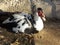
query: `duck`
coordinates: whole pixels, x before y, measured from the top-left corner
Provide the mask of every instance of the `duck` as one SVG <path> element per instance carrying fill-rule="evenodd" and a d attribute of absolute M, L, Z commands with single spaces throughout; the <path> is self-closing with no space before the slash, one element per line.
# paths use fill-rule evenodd
<path fill-rule="evenodd" d="M 32 18 L 31 19 L 32 21 L 31 22 L 36 31 L 41 32 L 39 31 L 43 30 L 44 26 L 44 22 L 46 21 L 46 16 L 43 11 L 42 8 L 38 7 L 40 8 L 37 8 L 37 12 L 35 7 L 35 9 L 33 9 L 33 15 L 31 15 Z"/>
<path fill-rule="evenodd" d="M 38 16 L 38 12 L 35 12 L 34 15 L 31 15 L 24 12 L 20 13 L 14 14 L 12 16 L 7 18 L 7 19 L 2 22 L 2 24 L 6 25 L 6 26 L 11 28 L 9 29 L 16 33 L 22 32 L 23 33 L 29 33 L 40 32 L 44 27 L 43 21 L 39 15 Z"/>
<path fill-rule="evenodd" d="M 24 34 L 24 30 L 27 28 L 31 28 L 32 27 L 30 21 L 28 20 L 29 19 L 24 16 L 28 14 L 25 13 L 17 13 L 19 14 L 14 14 L 10 17 L 9 17 L 1 23 L 11 30 L 16 33 L 23 32 Z"/>

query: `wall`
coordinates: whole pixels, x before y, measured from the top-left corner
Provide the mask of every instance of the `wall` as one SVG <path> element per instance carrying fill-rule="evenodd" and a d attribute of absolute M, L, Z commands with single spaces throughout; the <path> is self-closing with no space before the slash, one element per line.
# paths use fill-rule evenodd
<path fill-rule="evenodd" d="M 1 4 L 0 2 L 0 9 L 4 11 L 13 12 L 17 11 L 22 12 L 22 11 L 25 12 L 30 12 L 30 7 L 29 0 L 4 0 L 2 1 L 0 0 Z"/>
<path fill-rule="evenodd" d="M 60 19 L 60 0 L 56 0 L 58 1 L 54 1 L 54 2 L 56 6 L 56 18 Z"/>
<path fill-rule="evenodd" d="M 2 0 L 4 1 L 0 0 L 0 10 L 11 12 L 13 12 L 17 11 L 22 12 L 23 11 L 24 12 L 31 13 L 31 0 Z M 37 8 L 40 7 L 42 8 L 46 16 L 46 17 L 53 18 L 60 18 L 60 14 L 59 16 L 60 12 L 59 14 L 60 10 L 60 6 L 55 3 L 58 3 L 52 0 L 33 0 L 33 2 L 36 6 Z"/>

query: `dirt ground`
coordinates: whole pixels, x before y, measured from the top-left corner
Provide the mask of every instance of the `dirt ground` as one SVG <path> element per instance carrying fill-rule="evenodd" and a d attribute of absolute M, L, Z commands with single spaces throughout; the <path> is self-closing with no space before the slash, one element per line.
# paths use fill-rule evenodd
<path fill-rule="evenodd" d="M 60 45 L 60 21 L 58 20 L 46 20 L 48 21 L 44 22 L 45 26 L 43 30 L 38 33 L 34 34 L 29 34 L 31 35 L 25 34 L 17 34 L 9 32 L 5 29 L 0 27 L 0 45 Z"/>

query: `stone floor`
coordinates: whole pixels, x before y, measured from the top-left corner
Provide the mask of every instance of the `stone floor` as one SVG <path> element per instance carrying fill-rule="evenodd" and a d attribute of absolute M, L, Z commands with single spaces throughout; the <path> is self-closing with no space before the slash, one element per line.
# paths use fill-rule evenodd
<path fill-rule="evenodd" d="M 49 21 L 44 22 L 45 26 L 43 30 L 38 33 L 29 35 L 27 34 L 17 34 L 9 32 L 5 29 L 0 27 L 0 45 L 60 45 L 60 21 L 56 20 L 47 20 Z"/>

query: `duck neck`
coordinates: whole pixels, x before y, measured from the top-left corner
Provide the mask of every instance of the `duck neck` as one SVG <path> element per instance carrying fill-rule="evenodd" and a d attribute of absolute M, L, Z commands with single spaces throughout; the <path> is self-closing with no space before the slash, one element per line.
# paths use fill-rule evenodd
<path fill-rule="evenodd" d="M 34 18 L 35 22 L 39 20 L 37 19 L 41 18 L 39 17 L 37 11 L 34 15 Z"/>

